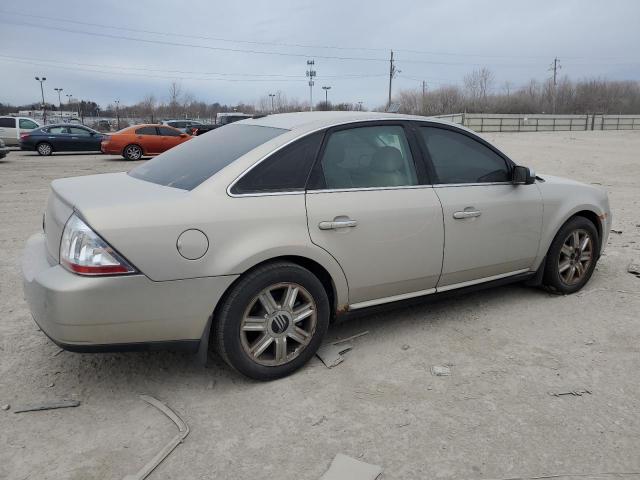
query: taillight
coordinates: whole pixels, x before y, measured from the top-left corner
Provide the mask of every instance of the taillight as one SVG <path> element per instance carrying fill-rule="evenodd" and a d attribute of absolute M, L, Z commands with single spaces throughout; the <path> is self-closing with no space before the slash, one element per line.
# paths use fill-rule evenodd
<path fill-rule="evenodd" d="M 20 135 L 20 139 L 23 140 L 25 140 L 29 138 L 30 136 L 30 134 L 28 133 L 24 133 Z"/>
<path fill-rule="evenodd" d="M 128 274 L 137 272 L 131 265 L 74 213 L 65 224 L 60 247 L 60 263 L 66 268 L 72 272 L 82 275 L 96 276 L 102 275 Z"/>

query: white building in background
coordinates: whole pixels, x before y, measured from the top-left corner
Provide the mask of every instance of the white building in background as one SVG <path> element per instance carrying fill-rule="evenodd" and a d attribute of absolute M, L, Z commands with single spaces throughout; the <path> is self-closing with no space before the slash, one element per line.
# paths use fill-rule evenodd
<path fill-rule="evenodd" d="M 76 111 L 61 111 L 47 110 L 46 113 L 47 119 L 47 123 L 80 123 L 80 119 Z M 38 121 L 39 123 L 43 124 L 43 110 L 22 110 L 17 113 L 17 116 L 28 117 Z"/>

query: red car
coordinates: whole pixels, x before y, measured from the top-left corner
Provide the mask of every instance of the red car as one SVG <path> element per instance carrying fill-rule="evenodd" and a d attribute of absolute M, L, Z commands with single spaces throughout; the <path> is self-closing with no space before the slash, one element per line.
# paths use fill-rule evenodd
<path fill-rule="evenodd" d="M 144 156 L 157 155 L 191 138 L 190 136 L 173 127 L 163 125 L 145 124 L 143 125 L 137 125 L 123 129 L 110 135 L 105 135 L 101 143 L 101 152 L 108 154 L 118 154 L 129 160 L 139 160 Z"/>

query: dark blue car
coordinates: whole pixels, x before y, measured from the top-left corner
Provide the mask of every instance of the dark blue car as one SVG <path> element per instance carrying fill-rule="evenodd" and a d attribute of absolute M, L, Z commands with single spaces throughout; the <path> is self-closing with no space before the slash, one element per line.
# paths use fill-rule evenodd
<path fill-rule="evenodd" d="M 21 135 L 20 140 L 20 148 L 23 150 L 37 151 L 40 155 L 45 156 L 51 155 L 54 152 L 100 151 L 100 147 L 103 134 L 84 126 L 75 124 L 57 124 L 42 127 Z"/>

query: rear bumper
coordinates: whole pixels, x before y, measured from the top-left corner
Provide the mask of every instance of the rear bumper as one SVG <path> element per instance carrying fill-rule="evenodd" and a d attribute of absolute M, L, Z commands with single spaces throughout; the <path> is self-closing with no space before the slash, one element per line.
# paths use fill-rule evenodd
<path fill-rule="evenodd" d="M 152 349 L 170 347 L 197 348 L 208 320 L 221 296 L 237 276 L 226 276 L 159 282 L 152 281 L 143 275 L 100 277 L 85 277 L 73 274 L 48 258 L 44 234 L 36 234 L 29 239 L 25 248 L 22 264 L 25 297 L 35 321 L 45 334 L 63 348 L 74 351 L 106 351 Z"/>
<path fill-rule="evenodd" d="M 3 158 L 7 156 L 10 151 L 10 149 L 6 147 L 2 147 L 1 149 L 0 147 L 0 158 Z"/>
<path fill-rule="evenodd" d="M 101 144 L 100 149 L 101 152 L 105 154 L 121 155 L 123 151 L 119 148 L 117 148 L 112 146 Z"/>
<path fill-rule="evenodd" d="M 19 142 L 20 150 L 27 151 L 34 151 L 35 149 L 35 145 L 26 143 Z"/>

